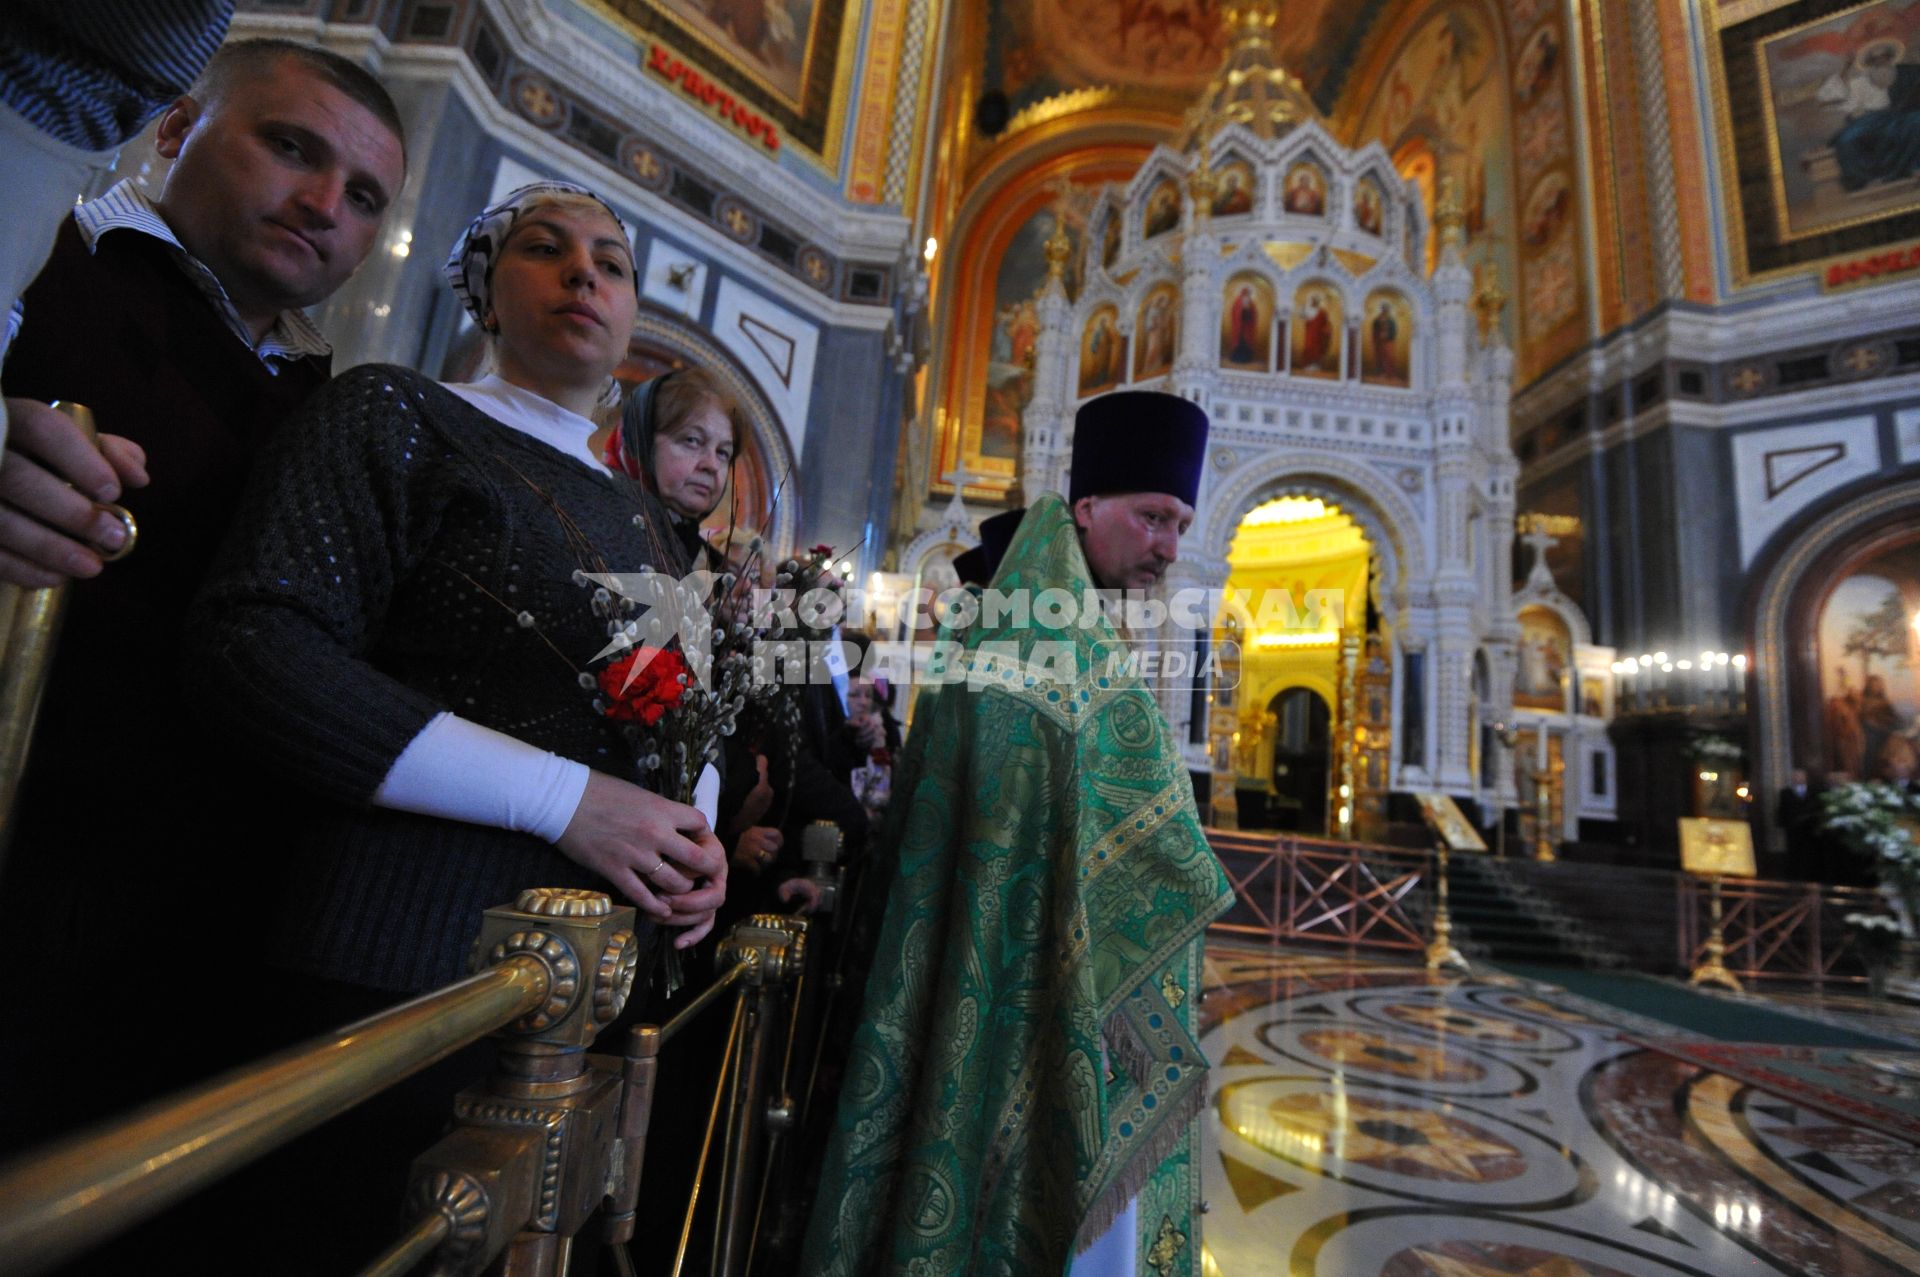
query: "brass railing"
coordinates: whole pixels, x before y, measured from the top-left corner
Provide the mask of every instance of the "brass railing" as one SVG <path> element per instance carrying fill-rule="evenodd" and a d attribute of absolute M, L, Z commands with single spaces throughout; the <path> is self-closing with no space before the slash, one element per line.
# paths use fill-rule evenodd
<path fill-rule="evenodd" d="M 1280 836 L 1276 837 L 1209 829 L 1208 838 L 1236 893 L 1236 907 L 1212 926 L 1217 932 L 1258 937 L 1276 942 L 1302 942 L 1397 950 L 1423 950 L 1430 938 L 1407 907 L 1408 897 L 1432 882 L 1432 854 L 1398 848 Z"/>
<path fill-rule="evenodd" d="M 0 1170 L 0 1250 L 15 1273 L 41 1272 L 117 1234 L 465 1045 L 528 1013 L 550 997 L 550 972 L 538 959 L 521 956 L 381 1014 L 64 1141 Z"/>
<path fill-rule="evenodd" d="M 800 919 L 757 914 L 722 940 L 719 977 L 666 1026 L 638 1025 L 629 1031 L 622 1059 L 586 1055 L 587 1045 L 625 1009 L 638 962 L 633 913 L 597 893 L 558 889 L 524 892 L 513 906 L 488 910 L 475 951 L 478 974 L 0 1168 L 0 1247 L 9 1273 L 38 1274 L 110 1239 L 319 1124 L 489 1033 L 498 1033 L 495 1073 L 455 1099 L 456 1129 L 415 1161 L 408 1197 L 408 1227 L 364 1272 L 397 1277 L 432 1259 L 437 1273 L 477 1273 L 492 1263 L 514 1277 L 561 1275 L 574 1241 L 593 1217 L 620 1273 L 632 1268 L 624 1245 L 634 1237 L 643 1156 L 660 1049 L 692 1019 L 733 993 L 733 1019 L 707 1125 L 706 1145 L 723 1130 L 712 1272 L 739 1277 L 749 1268 L 756 1215 L 766 1199 L 765 1138 L 795 1106 L 785 1088 L 796 1049 L 797 1017 L 789 1017 L 784 1052 L 774 1038 L 788 992 L 805 968 L 807 923 Z M 682 1251 L 709 1160 L 704 1148 L 682 1230 Z"/>
<path fill-rule="evenodd" d="M 1740 980 L 1865 984 L 1868 978 L 1865 964 L 1842 920 L 1848 912 L 1884 914 L 1888 909 L 1879 893 L 1865 888 L 1824 886 L 1818 883 L 1734 878 L 1720 878 L 1724 968 Z M 1693 875 L 1676 875 L 1678 899 L 1677 954 L 1682 972 L 1696 970 L 1706 961 L 1709 942 L 1709 893 Z"/>
<path fill-rule="evenodd" d="M 66 585 L 30 590 L 0 582 L 0 860 L 12 835 L 14 801 L 24 771 L 46 678 L 50 672 L 67 601 Z M 138 530 L 132 515 L 123 506 L 103 504 L 99 508 L 120 520 L 128 536 L 120 550 L 102 555 L 108 561 L 126 556 L 136 545 Z M 51 407 L 69 417 L 90 441 L 97 435 L 92 412 L 83 405 L 58 401 Z"/>
<path fill-rule="evenodd" d="M 588 1057 L 586 1047 L 622 1013 L 639 959 L 633 912 L 594 892 L 555 889 L 524 892 L 514 905 L 488 910 L 476 948 L 476 975 L 0 1167 L 0 1250 L 9 1274 L 42 1273 L 122 1233 L 370 1097 L 489 1034 L 500 1034 L 497 1070 L 455 1099 L 456 1130 L 415 1161 L 408 1203 L 411 1225 L 365 1272 L 396 1277 L 432 1259 L 441 1273 L 474 1273 L 498 1259 L 510 1277 L 563 1274 L 575 1236 L 596 1214 L 619 1271 L 627 1273 L 659 1050 L 689 1021 L 733 991 L 733 1016 L 674 1268 L 681 1270 L 716 1128 L 725 1120 L 711 1271 L 724 1277 L 744 1277 L 767 1205 L 771 1157 L 799 1107 L 788 1089 L 797 1052 L 818 1061 L 820 1045 L 800 1047 L 802 1016 L 790 1013 L 776 1074 L 771 1058 L 791 982 L 796 1007 L 805 995 L 806 921 L 760 914 L 735 929 L 719 946 L 721 975 L 667 1025 L 631 1028 L 622 1058 Z M 28 591 L 0 585 L 0 855 L 64 610 L 65 588 Z M 827 909 L 839 891 L 837 832 L 807 853 Z M 78 406 L 56 405 L 91 435 L 91 415 Z M 107 506 L 127 527 L 129 551 L 137 531 L 124 508 Z"/>

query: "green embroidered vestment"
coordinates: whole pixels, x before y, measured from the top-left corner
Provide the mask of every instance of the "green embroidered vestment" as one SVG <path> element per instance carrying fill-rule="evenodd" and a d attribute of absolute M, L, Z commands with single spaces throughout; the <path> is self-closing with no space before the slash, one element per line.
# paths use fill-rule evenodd
<path fill-rule="evenodd" d="M 1230 903 L 1231 891 L 1203 836 L 1184 763 L 1163 717 L 1104 617 L 1087 624 L 1038 607 L 1030 624 L 987 617 L 967 630 L 943 686 L 921 708 L 894 792 L 894 878 L 801 1267 L 811 1277 L 1059 1274 L 1138 1195 L 1142 1254 L 1156 1277 L 1197 1274 L 1195 1116 L 1205 1102 L 1206 1070 L 1194 1036 L 1204 926 Z M 1052 495 L 1030 509 L 993 583 L 998 591 L 1064 589 L 1079 608 L 1093 586 L 1066 504 Z"/>

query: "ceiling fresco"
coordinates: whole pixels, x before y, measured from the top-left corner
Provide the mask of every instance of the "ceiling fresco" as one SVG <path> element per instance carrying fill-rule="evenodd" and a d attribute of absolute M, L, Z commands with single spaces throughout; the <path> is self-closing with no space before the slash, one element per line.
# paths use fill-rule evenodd
<path fill-rule="evenodd" d="M 1087 88 L 1114 88 L 1143 97 L 1189 100 L 1205 86 L 1225 57 L 1221 0 L 988 0 L 983 89 L 1002 91 L 1013 114 L 1060 93 Z M 1275 45 L 1281 63 L 1300 77 L 1324 112 L 1330 112 L 1361 39 L 1388 0 L 1293 0 L 1282 7 Z"/>

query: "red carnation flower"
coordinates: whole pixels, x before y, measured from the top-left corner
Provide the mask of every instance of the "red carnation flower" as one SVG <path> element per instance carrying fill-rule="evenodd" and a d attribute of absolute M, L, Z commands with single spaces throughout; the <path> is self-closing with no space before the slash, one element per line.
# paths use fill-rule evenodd
<path fill-rule="evenodd" d="M 639 721 L 648 726 L 654 726 L 666 711 L 679 705 L 687 686 L 682 680 L 688 669 L 681 655 L 675 650 L 641 647 L 609 664 L 599 675 L 600 690 L 608 699 L 607 716 L 616 720 Z"/>

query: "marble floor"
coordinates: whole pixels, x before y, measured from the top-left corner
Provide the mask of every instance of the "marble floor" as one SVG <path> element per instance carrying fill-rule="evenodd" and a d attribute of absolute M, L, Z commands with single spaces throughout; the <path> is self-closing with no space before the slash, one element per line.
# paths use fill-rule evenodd
<path fill-rule="evenodd" d="M 1920 1272 L 1920 1146 L 1638 1044 L 1629 1037 L 1686 1034 L 1552 989 L 1492 973 L 1435 979 L 1414 961 L 1397 964 L 1217 944 L 1210 946 L 1202 1044 L 1215 1067 L 1205 1130 L 1203 1268 L 1208 1277 L 1614 1277 L 1629 1275 L 1859 1277 Z M 1920 1105 L 1920 1081 L 1856 1066 L 1881 1094 Z M 1876 1011 L 1840 1000 L 1808 1010 L 1837 1022 L 1866 1022 Z M 1880 1051 L 1876 1069 L 1899 1068 L 1901 1055 Z M 1898 1017 L 1879 1015 L 1873 1031 L 1887 1033 Z"/>

